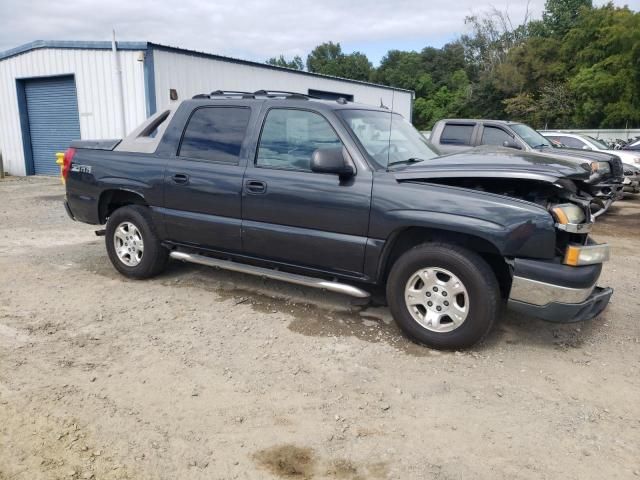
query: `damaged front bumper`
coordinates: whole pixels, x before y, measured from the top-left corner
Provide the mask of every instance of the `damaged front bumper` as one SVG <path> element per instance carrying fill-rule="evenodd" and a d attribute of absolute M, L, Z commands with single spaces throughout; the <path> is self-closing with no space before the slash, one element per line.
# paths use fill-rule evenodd
<path fill-rule="evenodd" d="M 509 309 L 553 322 L 566 323 L 582 321 L 596 317 L 605 309 L 613 293 L 612 288 L 604 288 L 596 286 L 603 264 L 588 265 L 576 267 L 563 265 L 559 259 L 546 261 L 525 259 L 513 259 L 513 278 L 508 303 Z"/>
<path fill-rule="evenodd" d="M 602 183 L 594 186 L 594 188 L 590 190 L 590 193 L 598 200 L 593 203 L 601 207 L 593 212 L 593 217 L 596 218 L 606 212 L 614 202 L 623 198 L 624 197 L 623 186 L 622 182 L 618 183 Z"/>

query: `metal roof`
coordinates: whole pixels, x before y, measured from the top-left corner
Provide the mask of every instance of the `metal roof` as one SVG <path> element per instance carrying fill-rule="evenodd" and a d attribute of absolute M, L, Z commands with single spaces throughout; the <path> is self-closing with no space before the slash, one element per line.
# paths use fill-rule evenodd
<path fill-rule="evenodd" d="M 412 90 L 397 88 L 370 82 L 339 77 L 281 67 L 268 64 L 198 51 L 169 46 L 151 42 L 117 41 L 117 48 L 123 50 L 142 50 L 153 49 L 211 59 L 255 67 L 277 70 L 299 75 L 303 75 L 328 79 L 398 91 L 414 94 Z M 37 40 L 0 53 L 0 61 L 21 54 L 38 49 L 74 49 L 111 50 L 111 41 L 75 41 L 53 40 Z"/>

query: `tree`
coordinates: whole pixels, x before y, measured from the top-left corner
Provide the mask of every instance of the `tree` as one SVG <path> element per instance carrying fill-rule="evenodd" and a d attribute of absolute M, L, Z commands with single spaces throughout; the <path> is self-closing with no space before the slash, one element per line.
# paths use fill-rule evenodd
<path fill-rule="evenodd" d="M 301 57 L 296 55 L 291 61 L 286 60 L 286 59 L 282 54 L 278 57 L 272 57 L 265 62 L 270 65 L 292 69 L 299 70 L 304 70 L 304 65 L 303 61 Z"/>
<path fill-rule="evenodd" d="M 547 0 L 545 4 L 545 10 L 543 13 L 543 24 L 549 34 L 553 36 L 563 37 L 569 30 L 575 26 L 582 8 L 589 9 L 593 8 L 592 0 Z"/>
<path fill-rule="evenodd" d="M 576 101 L 576 105 L 573 120 L 575 124 L 589 127 L 612 128 L 640 124 L 640 77 L 638 60 L 640 56 L 640 13 L 635 13 L 626 8 L 618 8 L 608 4 L 600 8 L 582 9 L 575 25 L 564 37 L 562 54 L 566 62 L 571 62 L 569 84 Z"/>
<path fill-rule="evenodd" d="M 517 95 L 515 97 L 504 100 L 505 110 L 511 119 L 524 122 L 535 126 L 535 116 L 537 109 L 537 103 L 532 94 L 525 92 Z"/>
<path fill-rule="evenodd" d="M 365 81 L 369 81 L 371 74 L 372 66 L 367 57 L 362 52 L 354 52 L 350 54 L 344 54 L 339 43 L 327 42 L 318 46 L 308 55 L 306 64 L 308 71 L 328 75 Z"/>
<path fill-rule="evenodd" d="M 480 72 L 493 72 L 497 66 L 506 61 L 509 51 L 527 39 L 528 35 L 529 12 L 527 8 L 523 22 L 517 25 L 514 24 L 508 12 L 498 10 L 494 7 L 488 12 L 481 16 L 474 15 L 465 17 L 465 24 L 471 25 L 472 33 L 468 35 L 463 35 L 460 40 L 464 48 L 467 61 L 477 66 Z"/>
<path fill-rule="evenodd" d="M 390 50 L 382 59 L 380 65 L 376 70 L 373 76 L 373 80 L 379 83 L 404 89 L 417 90 L 420 74 L 425 72 L 421 56 L 418 52 L 410 51 Z"/>
<path fill-rule="evenodd" d="M 575 108 L 573 96 L 567 84 L 560 82 L 551 82 L 544 85 L 540 90 L 538 117 L 541 122 L 536 125 L 544 129 L 553 128 L 567 128 L 571 126 L 570 118 Z"/>
<path fill-rule="evenodd" d="M 330 41 L 317 46 L 310 53 L 307 58 L 306 64 L 309 72 L 322 73 L 324 74 L 338 76 L 340 59 L 343 55 L 340 43 L 335 44 Z"/>

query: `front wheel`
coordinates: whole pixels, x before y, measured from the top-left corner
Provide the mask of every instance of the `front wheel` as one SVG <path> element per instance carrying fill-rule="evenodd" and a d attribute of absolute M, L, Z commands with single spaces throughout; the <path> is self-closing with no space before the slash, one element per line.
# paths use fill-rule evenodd
<path fill-rule="evenodd" d="M 168 260 L 168 251 L 162 246 L 147 208 L 139 205 L 129 205 L 118 209 L 109 217 L 106 227 L 105 241 L 108 255 L 114 267 L 125 276 L 138 279 L 148 278 L 158 274 L 165 268 Z"/>
<path fill-rule="evenodd" d="M 481 340 L 490 330 L 498 315 L 500 298 L 498 282 L 495 275 L 485 260 L 475 253 L 456 245 L 436 243 L 417 246 L 403 254 L 393 265 L 387 281 L 387 299 L 394 318 L 401 329 L 412 339 L 427 346 L 440 349 L 459 349 L 469 347 Z"/>

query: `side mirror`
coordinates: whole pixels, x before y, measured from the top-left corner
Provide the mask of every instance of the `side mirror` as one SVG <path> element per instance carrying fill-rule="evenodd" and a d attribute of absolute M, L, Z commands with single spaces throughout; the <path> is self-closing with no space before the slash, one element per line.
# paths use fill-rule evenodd
<path fill-rule="evenodd" d="M 585 145 L 581 148 L 584 150 L 592 150 L 591 147 L 587 146 L 589 145 Z"/>
<path fill-rule="evenodd" d="M 334 147 L 332 148 L 320 148 L 315 150 L 312 155 L 310 166 L 312 172 L 336 174 L 342 177 L 352 177 L 355 173 L 354 169 L 347 159 L 346 153 L 343 147 Z"/>
<path fill-rule="evenodd" d="M 507 148 L 511 148 L 519 150 L 522 150 L 522 147 L 514 141 L 512 140 L 506 140 L 503 142 L 503 146 Z"/>

